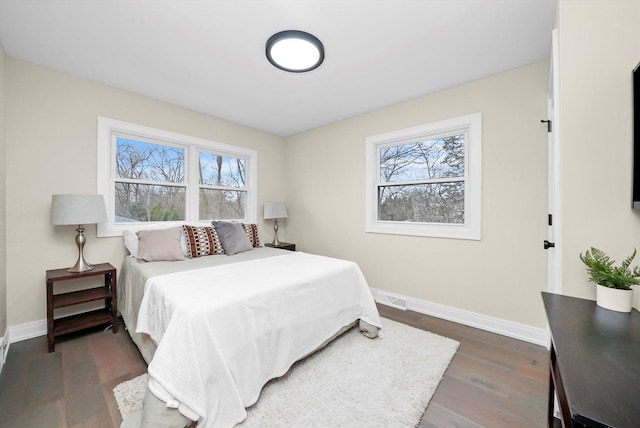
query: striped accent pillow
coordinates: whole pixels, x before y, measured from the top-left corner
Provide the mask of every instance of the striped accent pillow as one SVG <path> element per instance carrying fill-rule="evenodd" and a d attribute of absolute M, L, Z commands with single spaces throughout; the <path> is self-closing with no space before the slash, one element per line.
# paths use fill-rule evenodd
<path fill-rule="evenodd" d="M 263 247 L 264 245 L 260 239 L 258 231 L 258 228 L 256 224 L 243 224 L 245 223 L 241 224 L 245 232 L 249 238 L 251 242 L 253 247 Z"/>
<path fill-rule="evenodd" d="M 194 258 L 211 255 L 221 255 L 225 253 L 217 233 L 213 227 L 209 226 L 195 226 L 183 225 L 182 227 L 186 240 L 187 252 L 186 256 L 189 258 Z"/>

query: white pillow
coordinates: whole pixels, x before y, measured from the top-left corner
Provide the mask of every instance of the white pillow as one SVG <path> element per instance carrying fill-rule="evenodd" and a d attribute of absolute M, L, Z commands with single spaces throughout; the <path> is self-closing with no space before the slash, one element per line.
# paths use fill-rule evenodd
<path fill-rule="evenodd" d="M 138 239 L 137 232 L 138 231 L 134 230 L 127 229 L 123 231 L 123 238 L 124 244 L 128 251 L 131 256 L 138 258 Z"/>
<path fill-rule="evenodd" d="M 173 225 L 164 227 L 158 227 L 158 225 L 152 225 L 154 226 L 142 227 L 135 229 L 125 229 L 123 232 L 123 238 L 124 244 L 128 251 L 131 256 L 138 258 L 139 254 L 138 239 L 137 232 L 143 230 L 164 229 L 177 226 Z M 188 251 L 186 238 L 181 234 L 180 244 L 183 255 L 188 256 Z"/>

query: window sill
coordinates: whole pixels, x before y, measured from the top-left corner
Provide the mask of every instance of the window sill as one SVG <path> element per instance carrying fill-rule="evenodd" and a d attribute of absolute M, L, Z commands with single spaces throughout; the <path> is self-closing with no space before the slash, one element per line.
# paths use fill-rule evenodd
<path fill-rule="evenodd" d="M 445 224 L 441 225 L 429 224 L 419 224 L 386 222 L 382 223 L 370 224 L 365 227 L 365 233 L 372 233 L 411 236 L 455 239 L 472 240 L 481 240 L 480 227 L 474 228 L 467 225 L 457 225 Z"/>

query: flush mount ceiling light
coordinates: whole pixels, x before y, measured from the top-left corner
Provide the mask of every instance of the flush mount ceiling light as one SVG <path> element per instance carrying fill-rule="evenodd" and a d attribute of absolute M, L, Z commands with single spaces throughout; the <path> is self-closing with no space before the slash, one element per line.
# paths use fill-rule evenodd
<path fill-rule="evenodd" d="M 269 61 L 276 67 L 285 71 L 297 73 L 307 72 L 315 69 L 321 65 L 324 59 L 324 49 L 323 45 L 318 38 L 306 32 L 294 30 L 287 30 L 275 34 L 269 38 L 266 44 L 266 55 Z"/>

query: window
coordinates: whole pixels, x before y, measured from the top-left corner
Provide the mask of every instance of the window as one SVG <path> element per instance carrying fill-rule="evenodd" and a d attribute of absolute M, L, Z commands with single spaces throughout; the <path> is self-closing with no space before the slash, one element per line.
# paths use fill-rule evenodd
<path fill-rule="evenodd" d="M 199 219 L 234 219 L 245 218 L 246 206 L 246 186 L 245 182 L 246 172 L 246 160 L 241 158 L 226 156 L 209 152 L 199 152 Z"/>
<path fill-rule="evenodd" d="M 366 141 L 366 232 L 479 240 L 481 233 L 480 205 L 481 177 L 481 113 L 470 115 L 370 137 Z"/>
<path fill-rule="evenodd" d="M 186 192 L 185 163 L 186 148 L 146 142 L 144 138 L 125 137 L 114 133 L 113 138 L 115 145 L 115 171 L 114 190 L 115 194 L 114 223 L 172 221 L 185 220 L 186 204 Z"/>
<path fill-rule="evenodd" d="M 98 236 L 119 236 L 125 228 L 138 228 L 143 224 L 150 224 L 178 222 L 209 222 L 214 219 L 236 220 L 255 223 L 257 201 L 256 186 L 257 152 L 252 150 L 106 118 L 98 117 L 98 193 L 104 195 L 108 213 L 108 223 L 98 224 Z"/>

